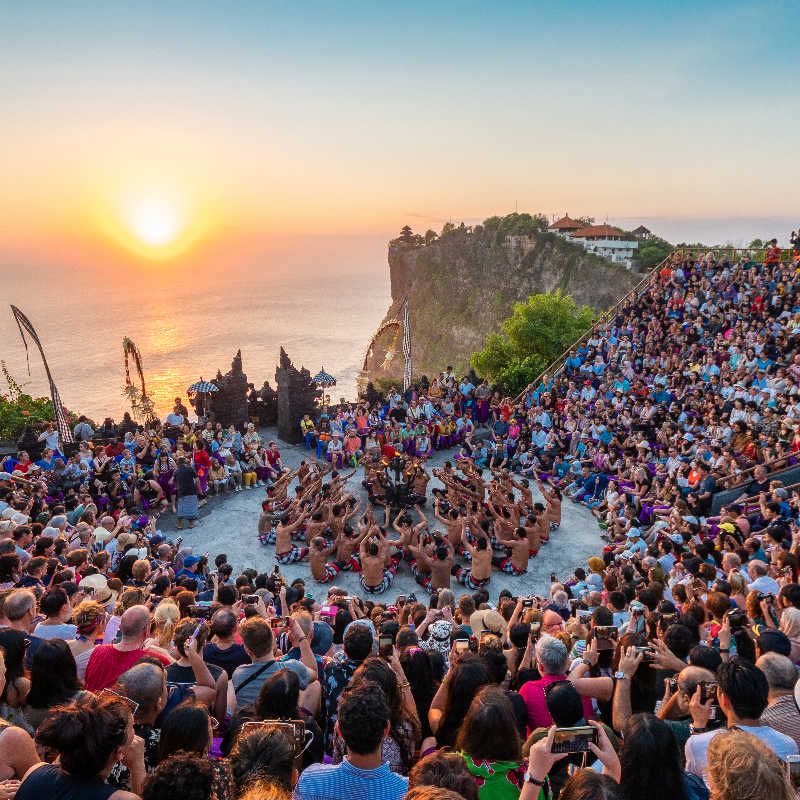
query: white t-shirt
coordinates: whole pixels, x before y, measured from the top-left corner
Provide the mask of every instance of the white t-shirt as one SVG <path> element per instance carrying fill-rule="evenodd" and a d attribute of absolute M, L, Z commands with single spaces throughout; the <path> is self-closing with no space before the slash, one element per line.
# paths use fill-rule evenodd
<path fill-rule="evenodd" d="M 686 770 L 699 776 L 708 784 L 707 775 L 707 753 L 709 744 L 714 737 L 727 729 L 720 728 L 711 731 L 690 736 L 685 745 Z M 753 727 L 749 726 L 740 725 L 736 727 L 745 732 L 753 734 L 785 761 L 788 755 L 797 754 L 798 750 L 796 742 L 791 738 L 765 725 Z"/>
<path fill-rule="evenodd" d="M 780 591 L 781 588 L 777 581 L 767 575 L 763 575 L 758 578 L 749 584 L 748 591 L 758 591 L 764 594 L 770 594 L 777 595 Z"/>

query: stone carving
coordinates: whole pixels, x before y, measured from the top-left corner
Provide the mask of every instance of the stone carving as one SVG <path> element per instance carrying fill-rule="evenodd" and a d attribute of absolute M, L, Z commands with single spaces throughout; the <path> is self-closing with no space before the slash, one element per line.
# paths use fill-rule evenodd
<path fill-rule="evenodd" d="M 279 365 L 276 369 L 278 435 L 284 441 L 290 443 L 299 443 L 302 439 L 299 423 L 304 414 L 316 415 L 316 399 L 322 395 L 313 383 L 310 372 L 303 367 L 297 371 L 285 351 L 281 346 Z"/>
<path fill-rule="evenodd" d="M 242 359 L 240 349 L 232 361 L 231 370 L 224 375 L 218 372 L 214 382 L 219 388 L 218 392 L 211 393 L 209 397 L 213 419 L 226 427 L 232 424 L 241 431 L 248 421 L 248 386 L 247 377 L 242 368 Z"/>

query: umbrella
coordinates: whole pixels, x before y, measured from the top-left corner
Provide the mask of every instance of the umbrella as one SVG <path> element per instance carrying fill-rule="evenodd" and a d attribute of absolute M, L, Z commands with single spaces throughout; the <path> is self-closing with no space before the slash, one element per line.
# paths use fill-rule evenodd
<path fill-rule="evenodd" d="M 204 381 L 202 379 L 198 382 L 193 384 L 187 389 L 187 393 L 210 393 L 220 391 L 217 385 L 213 383 Z"/>
<path fill-rule="evenodd" d="M 331 387 L 336 385 L 336 379 L 325 371 L 323 366 L 320 371 L 311 379 L 317 386 L 324 387 Z"/>

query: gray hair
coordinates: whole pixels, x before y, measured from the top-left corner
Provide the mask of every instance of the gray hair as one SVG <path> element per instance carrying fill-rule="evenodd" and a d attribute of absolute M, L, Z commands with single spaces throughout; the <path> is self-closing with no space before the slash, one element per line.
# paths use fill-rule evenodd
<path fill-rule="evenodd" d="M 549 635 L 543 635 L 536 644 L 536 657 L 544 673 L 550 675 L 560 675 L 565 674 L 568 656 L 567 649 L 563 642 Z"/>
<path fill-rule="evenodd" d="M 759 559 L 755 559 L 751 561 L 750 560 L 748 569 L 753 572 L 760 576 L 766 575 L 768 571 L 768 567 L 767 564 Z"/>
<path fill-rule="evenodd" d="M 157 709 L 165 688 L 165 670 L 151 663 L 139 663 L 130 668 L 118 678 L 115 689 L 139 705 L 138 713 L 145 715 L 151 713 Z"/>
<path fill-rule="evenodd" d="M 27 589 L 15 589 L 7 596 L 3 605 L 3 612 L 6 618 L 11 622 L 16 622 L 22 619 L 28 611 L 35 606 L 36 599 L 34 593 Z"/>
<path fill-rule="evenodd" d="M 555 605 L 560 608 L 566 608 L 568 605 L 568 596 L 565 590 L 558 590 L 553 593 L 552 599 L 554 604 Z"/>
<path fill-rule="evenodd" d="M 792 661 L 787 657 L 775 652 L 768 652 L 757 660 L 756 665 L 766 676 L 770 690 L 782 692 L 792 692 L 798 677 L 798 673 Z"/>

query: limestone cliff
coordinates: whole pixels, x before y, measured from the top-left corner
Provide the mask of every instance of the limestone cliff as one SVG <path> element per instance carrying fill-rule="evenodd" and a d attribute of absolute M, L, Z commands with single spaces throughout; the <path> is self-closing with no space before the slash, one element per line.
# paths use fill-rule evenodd
<path fill-rule="evenodd" d="M 408 296 L 413 345 L 413 365 L 415 377 L 426 374 L 430 377 L 451 363 L 459 373 L 468 369 L 471 352 L 482 348 L 487 334 L 498 330 L 504 319 L 511 315 L 514 302 L 527 301 L 528 296 L 560 288 L 571 295 L 578 304 L 587 304 L 599 311 L 609 308 L 634 286 L 641 277 L 594 255 L 586 254 L 582 246 L 570 243 L 550 232 L 502 237 L 491 227 L 478 226 L 473 230 L 460 226 L 425 245 L 419 237 L 391 240 L 388 247 L 392 302 L 384 320 L 401 319 L 403 299 Z M 396 355 L 387 371 L 379 367 L 393 339 L 390 330 L 377 341 L 367 367 L 373 380 L 397 379 L 402 377 L 403 359 L 399 340 Z"/>

